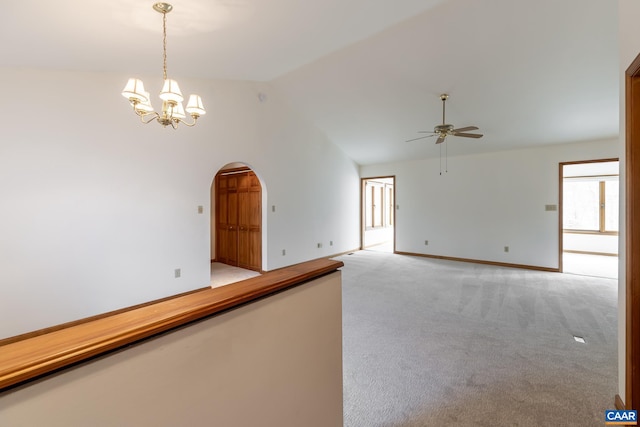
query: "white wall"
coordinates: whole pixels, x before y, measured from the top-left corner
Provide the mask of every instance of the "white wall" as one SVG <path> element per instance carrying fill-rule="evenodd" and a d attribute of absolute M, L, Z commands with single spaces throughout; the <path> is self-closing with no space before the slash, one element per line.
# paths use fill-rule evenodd
<path fill-rule="evenodd" d="M 439 158 L 361 167 L 360 177 L 396 175 L 396 250 L 398 251 L 553 268 L 558 268 L 558 211 L 545 211 L 545 205 L 559 204 L 559 162 L 619 157 L 619 148 L 617 139 L 584 143 L 554 145 L 536 148 L 463 156 L 448 157 L 448 173 L 439 174 Z M 504 252 L 504 246 L 509 246 L 509 253 Z M 430 245 L 423 245 L 426 239 Z"/>
<path fill-rule="evenodd" d="M 624 153 L 625 139 L 625 71 L 640 52 L 640 27 L 637 22 L 640 15 L 640 2 L 633 0 L 618 0 L 619 22 L 620 68 L 620 144 L 621 148 L 620 165 L 620 198 L 621 202 L 620 209 L 620 224 L 619 259 L 618 324 L 619 394 L 624 402 L 626 381 L 625 375 L 626 365 L 625 359 L 626 349 L 624 337 L 626 336 L 626 259 L 625 240 L 623 236 L 626 236 L 625 216 L 626 210 L 625 197 L 621 196 L 625 194 L 625 180 L 626 174 Z"/>
<path fill-rule="evenodd" d="M 0 425 L 13 427 L 30 426 L 64 427 L 107 426 L 214 426 L 237 427 L 255 426 L 268 427 L 298 426 L 311 427 L 340 427 L 343 421 L 341 272 L 335 272 L 308 283 L 137 344 L 0 394 Z"/>
<path fill-rule="evenodd" d="M 563 233 L 563 250 L 568 251 L 592 252 L 610 255 L 617 255 L 619 248 L 619 235 L 613 235 L 587 234 L 575 233 Z"/>
<path fill-rule="evenodd" d="M 7 101 L 0 106 L 4 132 L 0 144 L 0 266 L 3 276 L 0 285 L 0 338 L 34 330 L 209 285 L 210 238 L 209 233 L 210 186 L 217 171 L 225 164 L 237 161 L 249 164 L 265 183 L 266 205 L 277 205 L 277 211 L 266 216 L 263 268 L 268 270 L 352 249 L 359 246 L 359 181 L 357 167 L 319 131 L 305 122 L 286 107 L 268 84 L 245 82 L 178 79 L 185 94 L 196 90 L 203 98 L 207 112 L 195 128 L 165 129 L 155 123 L 144 126 L 139 122 L 120 93 L 129 76 L 119 74 L 0 68 L 0 76 Z M 141 76 L 152 93 L 160 91 L 159 76 Z M 316 249 L 317 242 L 333 240 L 335 246 Z M 258 92 L 267 93 L 267 102 L 258 101 Z M 175 268 L 182 269 L 182 278 L 174 279 Z M 204 206 L 204 214 L 197 214 L 198 205 Z"/>

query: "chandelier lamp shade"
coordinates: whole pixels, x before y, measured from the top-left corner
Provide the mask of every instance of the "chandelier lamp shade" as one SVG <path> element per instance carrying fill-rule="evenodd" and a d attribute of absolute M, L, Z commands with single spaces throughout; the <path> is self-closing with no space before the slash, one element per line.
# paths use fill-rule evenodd
<path fill-rule="evenodd" d="M 176 80 L 167 78 L 166 28 L 166 16 L 174 7 L 169 3 L 155 3 L 152 8 L 163 15 L 163 72 L 164 84 L 159 96 L 162 101 L 161 112 L 156 112 L 151 104 L 150 95 L 145 89 L 142 80 L 135 78 L 130 78 L 122 92 L 123 96 L 128 99 L 136 115 L 138 115 L 143 123 L 147 124 L 155 120 L 165 127 L 171 125 L 175 130 L 180 123 L 190 127 L 195 125 L 198 118 L 206 113 L 200 96 L 193 94 L 189 96 L 186 108 L 182 105 L 184 98 Z M 194 121 L 186 122 L 187 113 Z"/>

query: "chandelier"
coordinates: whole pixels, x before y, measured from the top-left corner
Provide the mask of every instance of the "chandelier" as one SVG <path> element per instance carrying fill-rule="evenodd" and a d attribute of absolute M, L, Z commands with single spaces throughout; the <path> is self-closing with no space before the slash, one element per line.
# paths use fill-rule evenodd
<path fill-rule="evenodd" d="M 171 125 L 175 130 L 180 123 L 190 127 L 195 125 L 198 118 L 206 113 L 200 96 L 194 94 L 190 95 L 186 108 L 182 106 L 183 97 L 177 82 L 167 78 L 166 28 L 166 16 L 174 7 L 169 3 L 155 3 L 152 8 L 163 15 L 163 72 L 164 84 L 159 96 L 162 101 L 162 112 L 155 112 L 150 101 L 149 92 L 145 91 L 142 80 L 135 78 L 129 79 L 122 93 L 124 97 L 128 99 L 136 115 L 138 115 L 143 123 L 147 124 L 155 119 L 159 123 L 165 127 Z M 190 123 L 185 121 L 186 117 L 185 111 L 194 119 Z"/>

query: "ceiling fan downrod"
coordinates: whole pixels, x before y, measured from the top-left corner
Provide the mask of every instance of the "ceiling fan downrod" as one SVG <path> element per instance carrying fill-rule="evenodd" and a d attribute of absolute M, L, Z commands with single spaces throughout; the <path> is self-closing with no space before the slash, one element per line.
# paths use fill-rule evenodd
<path fill-rule="evenodd" d="M 445 110 L 446 100 L 448 99 L 449 95 L 447 94 L 441 94 L 440 97 L 443 103 L 443 110 L 442 121 L 443 127 L 445 124 Z"/>

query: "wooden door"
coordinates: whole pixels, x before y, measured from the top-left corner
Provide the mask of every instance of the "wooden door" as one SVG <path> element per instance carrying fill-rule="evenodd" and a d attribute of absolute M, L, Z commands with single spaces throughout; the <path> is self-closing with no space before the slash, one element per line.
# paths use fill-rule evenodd
<path fill-rule="evenodd" d="M 261 271 L 261 187 L 259 180 L 253 171 L 246 169 L 221 172 L 216 178 L 216 260 L 227 264 L 257 271 Z"/>
<path fill-rule="evenodd" d="M 238 224 L 239 228 L 238 243 L 238 266 L 249 269 L 260 270 L 261 264 L 261 188 L 260 183 L 254 172 L 249 172 L 240 178 L 238 190 Z"/>
<path fill-rule="evenodd" d="M 217 222 L 216 233 L 216 257 L 218 261 L 232 265 L 237 265 L 237 243 L 238 223 L 237 200 L 238 196 L 237 191 L 237 179 L 235 176 L 223 175 L 216 176 L 216 198 Z"/>

